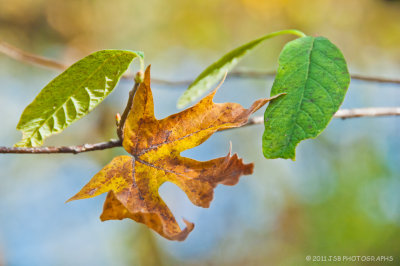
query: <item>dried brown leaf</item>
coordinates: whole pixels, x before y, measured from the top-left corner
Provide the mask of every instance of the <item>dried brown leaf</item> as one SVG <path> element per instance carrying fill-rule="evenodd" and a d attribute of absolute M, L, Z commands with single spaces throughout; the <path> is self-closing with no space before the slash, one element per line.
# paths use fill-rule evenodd
<path fill-rule="evenodd" d="M 168 181 L 174 183 L 184 191 L 193 204 L 202 207 L 208 207 L 213 198 L 213 191 L 218 184 L 235 185 L 241 175 L 250 175 L 253 170 L 253 164 L 244 164 L 238 156 L 229 152 L 227 156 L 203 162 L 180 156 L 182 151 L 198 146 L 209 138 L 215 131 L 241 126 L 247 122 L 249 116 L 271 99 L 258 99 L 248 110 L 235 103 L 213 103 L 214 91 L 192 107 L 163 119 L 157 120 L 154 115 L 153 99 L 150 84 L 150 67 L 146 71 L 144 81 L 140 85 L 135 95 L 130 112 L 127 118 L 124 128 L 123 148 L 133 156 L 119 156 L 115 158 L 97 174 L 71 200 L 90 198 L 108 192 L 101 217 L 102 221 L 108 220 L 129 218 L 146 225 L 167 239 L 183 241 L 194 228 L 194 224 L 184 220 L 186 228 L 181 230 L 173 215 L 158 193 L 158 189 L 163 183 Z"/>

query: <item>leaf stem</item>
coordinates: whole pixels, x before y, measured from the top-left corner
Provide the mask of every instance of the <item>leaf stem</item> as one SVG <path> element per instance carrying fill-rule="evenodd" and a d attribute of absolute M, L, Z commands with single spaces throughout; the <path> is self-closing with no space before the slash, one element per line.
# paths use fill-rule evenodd
<path fill-rule="evenodd" d="M 252 41 L 251 43 L 258 43 L 267 39 L 282 35 L 294 35 L 298 37 L 306 37 L 307 35 L 302 32 L 298 30 L 292 29 L 288 29 L 290 30 L 282 30 L 273 32 L 263 36 L 257 39 Z"/>
<path fill-rule="evenodd" d="M 144 73 L 143 72 L 145 71 L 145 67 L 144 60 L 142 57 L 139 57 L 140 61 L 140 72 Z"/>
<path fill-rule="evenodd" d="M 298 30 L 292 29 L 288 29 L 290 30 L 284 30 L 273 32 L 263 37 L 268 37 L 266 36 L 272 37 L 276 36 L 289 34 L 298 36 L 299 37 L 304 37 L 308 36 L 304 33 Z"/>

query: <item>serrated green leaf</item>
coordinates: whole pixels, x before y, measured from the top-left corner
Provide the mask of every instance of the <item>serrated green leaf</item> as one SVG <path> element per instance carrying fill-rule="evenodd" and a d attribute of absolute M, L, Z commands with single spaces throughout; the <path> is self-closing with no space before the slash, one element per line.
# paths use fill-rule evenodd
<path fill-rule="evenodd" d="M 284 30 L 282 31 L 274 32 L 252 41 L 241 46 L 229 52 L 222 57 L 204 70 L 193 82 L 179 99 L 177 105 L 178 108 L 182 108 L 184 107 L 198 98 L 219 81 L 225 74 L 227 72 L 237 65 L 238 62 L 247 54 L 255 48 L 264 41 L 273 37 L 285 34 L 293 34 L 299 36 L 305 36 L 302 32 L 295 30 Z"/>
<path fill-rule="evenodd" d="M 271 91 L 271 95 L 286 93 L 286 95 L 278 98 L 269 104 L 264 116 L 265 126 L 262 143 L 264 156 L 268 158 L 295 158 L 295 148 L 300 141 L 318 136 L 326 127 L 342 103 L 348 88 L 350 79 L 345 59 L 339 49 L 327 39 L 323 37 L 303 37 L 290 42 L 284 47 L 279 58 L 279 68 Z"/>
<path fill-rule="evenodd" d="M 32 147 L 42 145 L 45 138 L 53 134 L 60 132 L 74 122 L 86 115 L 111 93 L 122 75 L 129 66 L 133 59 L 139 56 L 142 60 L 143 54 L 136 52 L 120 50 L 102 50 L 94 53 L 78 61 L 49 83 L 26 108 L 23 113 L 17 126 L 17 129 L 22 131 L 23 135 L 22 140 L 14 145 L 21 147 Z"/>

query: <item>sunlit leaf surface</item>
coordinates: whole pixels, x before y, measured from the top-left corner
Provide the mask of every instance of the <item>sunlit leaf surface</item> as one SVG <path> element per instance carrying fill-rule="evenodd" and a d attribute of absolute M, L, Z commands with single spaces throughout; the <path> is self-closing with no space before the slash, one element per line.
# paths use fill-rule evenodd
<path fill-rule="evenodd" d="M 48 84 L 26 108 L 23 113 L 17 126 L 18 130 L 22 131 L 23 135 L 22 140 L 16 144 L 16 146 L 25 147 L 39 146 L 43 144 L 44 139 L 49 136 L 62 131 L 74 122 L 85 116 L 110 94 L 129 65 L 135 57 L 144 56 L 140 53 L 121 50 L 102 50 L 94 53 L 82 59 L 74 64 Z"/>
<path fill-rule="evenodd" d="M 348 88 L 350 79 L 345 60 L 339 49 L 327 39 L 323 37 L 304 37 L 290 42 L 285 46 L 279 58 L 279 68 L 270 94 L 286 93 L 286 95 L 275 99 L 268 107 L 265 112 L 265 131 L 263 137 L 263 150 L 265 158 L 295 158 L 295 148 L 300 141 L 318 136 L 326 127 L 342 103 Z"/>

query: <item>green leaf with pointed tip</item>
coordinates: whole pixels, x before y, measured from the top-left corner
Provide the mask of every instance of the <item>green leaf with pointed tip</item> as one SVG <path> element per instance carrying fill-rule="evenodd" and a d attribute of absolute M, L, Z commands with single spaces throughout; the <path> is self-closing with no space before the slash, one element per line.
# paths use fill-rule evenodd
<path fill-rule="evenodd" d="M 264 41 L 273 37 L 285 34 L 293 34 L 299 36 L 306 36 L 302 32 L 295 30 L 284 30 L 282 31 L 274 32 L 252 41 L 237 48 L 233 50 L 226 54 L 217 61 L 205 69 L 193 82 L 179 99 L 177 105 L 178 108 L 182 108 L 184 107 L 198 98 L 219 81 L 225 74 L 227 72 L 237 65 L 237 64 L 247 53 L 251 51 Z"/>
<path fill-rule="evenodd" d="M 269 104 L 264 116 L 265 129 L 262 140 L 263 152 L 266 158 L 287 158 L 295 159 L 295 148 L 300 141 L 318 136 L 326 127 L 343 101 L 349 85 L 350 78 L 345 60 L 339 49 L 327 39 L 323 37 L 303 37 L 287 43 L 280 55 L 278 71 L 271 91 L 271 95 L 286 93 L 286 95 L 278 98 Z"/>
<path fill-rule="evenodd" d="M 94 53 L 82 59 L 71 66 L 48 84 L 26 108 L 23 113 L 17 126 L 17 129 L 22 131 L 23 135 L 22 140 L 14 145 L 21 147 L 41 146 L 45 138 L 53 134 L 60 132 L 73 123 L 86 115 L 111 93 L 122 75 L 127 69 L 134 58 L 138 57 L 143 61 L 143 54 L 139 52 L 126 51 L 122 50 L 102 50 Z"/>

